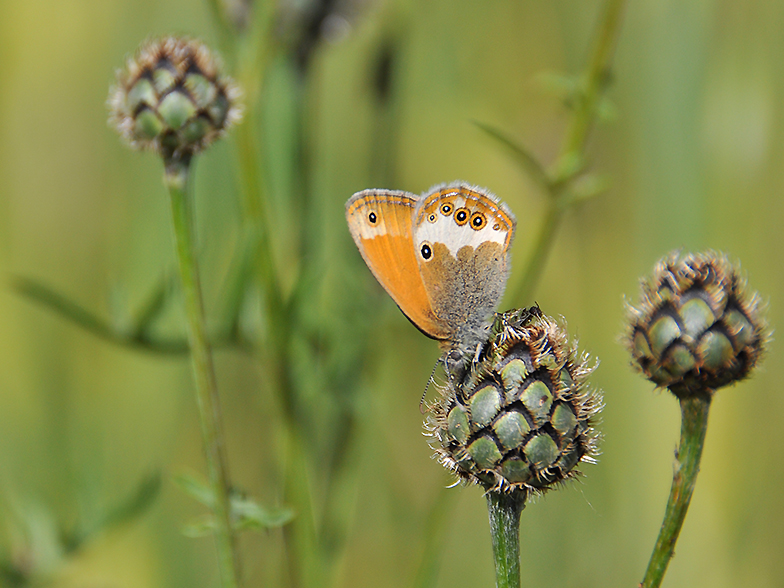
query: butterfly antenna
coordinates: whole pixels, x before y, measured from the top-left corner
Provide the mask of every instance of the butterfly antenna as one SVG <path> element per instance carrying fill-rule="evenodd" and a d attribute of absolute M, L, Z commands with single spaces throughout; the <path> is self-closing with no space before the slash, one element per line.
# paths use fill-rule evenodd
<path fill-rule="evenodd" d="M 432 369 L 425 388 L 421 396 L 419 406 L 420 414 L 425 414 L 425 411 L 423 409 L 425 398 L 428 390 L 431 383 L 434 383 L 434 375 L 439 364 L 440 359 L 434 365 Z"/>

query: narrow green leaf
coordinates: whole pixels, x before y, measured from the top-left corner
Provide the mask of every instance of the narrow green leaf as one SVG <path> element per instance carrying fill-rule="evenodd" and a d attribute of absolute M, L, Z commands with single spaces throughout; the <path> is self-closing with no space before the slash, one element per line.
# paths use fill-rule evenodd
<path fill-rule="evenodd" d="M 67 553 L 66 532 L 62 524 L 47 505 L 23 498 L 22 501 L 12 500 L 8 503 L 9 511 L 9 518 L 5 521 L 8 526 L 7 531 L 11 531 L 12 544 L 11 553 L 18 552 L 27 553 L 31 561 L 35 562 L 35 568 L 31 573 L 47 572 L 55 569 L 62 565 L 64 558 Z"/>
<path fill-rule="evenodd" d="M 130 522 L 144 514 L 158 496 L 161 488 L 161 473 L 157 471 L 142 478 L 137 487 L 132 494 L 110 508 L 106 512 L 90 522 L 78 524 L 72 532 L 61 532 L 66 553 L 72 553 L 77 551 L 88 541 L 103 532 L 125 523 Z"/>
<path fill-rule="evenodd" d="M 213 515 L 208 514 L 197 518 L 182 527 L 181 531 L 186 537 L 193 538 L 199 538 L 209 536 L 215 532 L 215 520 Z"/>
<path fill-rule="evenodd" d="M 27 573 L 16 566 L 9 560 L 4 557 L 4 559 L 0 561 L 0 586 L 10 588 L 14 588 L 27 586 L 29 582 L 29 578 Z"/>
<path fill-rule="evenodd" d="M 188 353 L 188 348 L 187 342 L 180 338 L 152 338 L 145 335 L 137 336 L 118 331 L 107 321 L 45 285 L 31 279 L 15 275 L 11 280 L 11 287 L 23 296 L 51 310 L 89 332 L 98 337 L 116 344 L 160 353 L 173 354 Z M 223 340 L 214 342 L 216 347 L 227 343 Z"/>
<path fill-rule="evenodd" d="M 531 153 L 503 132 L 490 125 L 474 120 L 472 122 L 489 136 L 497 141 L 510 152 L 518 161 L 525 172 L 535 181 L 540 185 L 544 192 L 552 194 L 550 178 L 545 170 Z"/>
<path fill-rule="evenodd" d="M 156 471 L 141 479 L 134 492 L 127 498 L 110 509 L 104 519 L 104 527 L 107 528 L 135 520 L 146 512 L 151 506 L 159 495 L 162 484 L 162 479 L 160 471 Z"/>
<path fill-rule="evenodd" d="M 294 517 L 294 511 L 288 507 L 263 507 L 252 500 L 247 498 L 237 498 L 232 500 L 231 505 L 235 528 L 238 530 L 253 529 L 267 529 L 280 527 L 290 522 Z"/>
<path fill-rule="evenodd" d="M 606 192 L 611 186 L 611 181 L 609 175 L 588 175 L 574 182 L 570 190 L 569 205 L 577 204 L 593 198 Z"/>
<path fill-rule="evenodd" d="M 225 301 L 222 322 L 225 326 L 227 338 L 237 338 L 242 310 L 245 303 L 248 286 L 252 276 L 258 244 L 258 240 L 254 234 L 249 234 L 243 241 L 234 259 L 225 283 L 223 294 L 220 298 Z"/>
<path fill-rule="evenodd" d="M 281 527 L 294 519 L 294 511 L 288 507 L 263 507 L 250 498 L 234 493 L 230 498 L 230 505 L 232 525 L 233 530 L 266 529 Z M 175 477 L 175 482 L 190 495 L 201 503 L 211 508 L 214 502 L 212 492 L 206 483 L 189 474 L 182 474 Z M 215 528 L 215 519 L 211 513 L 194 520 L 183 528 L 183 533 L 190 537 L 200 537 L 210 534 Z"/>
<path fill-rule="evenodd" d="M 115 338 L 116 335 L 106 321 L 73 302 L 54 290 L 32 279 L 20 276 L 12 276 L 11 281 L 12 288 L 25 297 L 52 310 L 87 330 L 103 338 Z"/>
<path fill-rule="evenodd" d="M 574 95 L 578 92 L 579 84 L 579 77 L 556 71 L 542 71 L 535 76 L 535 80 L 538 86 L 546 93 L 557 97 L 569 105 L 573 100 Z"/>
<path fill-rule="evenodd" d="M 154 323 L 161 315 L 172 298 L 173 293 L 177 287 L 176 277 L 176 273 L 168 270 L 162 274 L 145 300 L 138 310 L 134 314 L 132 324 L 129 329 L 129 335 L 135 338 L 140 338 L 148 336 L 150 329 Z"/>
<path fill-rule="evenodd" d="M 178 484 L 184 491 L 199 502 L 212 509 L 215 502 L 213 492 L 206 482 L 197 479 L 194 475 L 186 474 L 180 474 L 174 477 L 174 482 Z"/>
<path fill-rule="evenodd" d="M 618 116 L 618 110 L 614 102 L 609 98 L 603 95 L 598 99 L 596 110 L 598 119 L 603 122 L 611 122 L 616 120 Z"/>

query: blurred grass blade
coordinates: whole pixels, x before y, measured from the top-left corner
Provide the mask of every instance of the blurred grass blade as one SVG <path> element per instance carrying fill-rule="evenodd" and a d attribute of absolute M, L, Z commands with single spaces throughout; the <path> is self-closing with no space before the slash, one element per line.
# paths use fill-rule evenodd
<path fill-rule="evenodd" d="M 263 507 L 250 499 L 242 497 L 232 498 L 231 505 L 235 528 L 238 530 L 253 529 L 267 529 L 280 527 L 288 523 L 294 519 L 294 510 L 286 506 L 280 507 L 273 507 L 269 508 Z"/>
<path fill-rule="evenodd" d="M 63 533 L 65 553 L 72 553 L 78 550 L 88 541 L 101 533 L 108 531 L 123 524 L 131 522 L 144 514 L 151 506 L 159 495 L 162 483 L 161 475 L 158 470 L 142 478 L 132 494 L 108 509 L 105 513 L 90 524 L 83 524 L 70 533 Z"/>
<path fill-rule="evenodd" d="M 288 507 L 263 507 L 253 500 L 235 493 L 230 498 L 230 507 L 233 530 L 266 529 L 281 527 L 294 519 L 294 511 Z M 214 503 L 214 497 L 212 491 L 205 482 L 190 474 L 181 474 L 175 477 L 175 482 L 187 493 L 210 509 Z M 201 537 L 212 533 L 215 529 L 215 520 L 212 514 L 199 517 L 185 526 L 182 531 L 187 537 Z"/>
<path fill-rule="evenodd" d="M 494 139 L 504 147 L 517 159 L 521 166 L 528 175 L 537 182 L 546 193 L 551 193 L 551 183 L 547 173 L 534 156 L 527 150 L 503 132 L 496 128 L 479 121 L 473 120 L 472 122 L 489 136 Z"/>
<path fill-rule="evenodd" d="M 108 511 L 104 519 L 103 527 L 107 529 L 113 527 L 135 520 L 145 513 L 159 496 L 162 484 L 162 477 L 160 471 L 156 471 L 141 479 L 134 492 L 123 501 L 117 504 Z"/>
<path fill-rule="evenodd" d="M 57 314 L 96 336 L 112 343 L 158 353 L 171 354 L 182 354 L 190 352 L 187 341 L 181 337 L 170 337 L 152 336 L 149 332 L 150 325 L 159 315 L 169 298 L 169 287 L 164 279 L 160 282 L 140 311 L 133 326 L 127 330 L 120 330 L 107 321 L 40 282 L 21 276 L 12 276 L 10 281 L 11 287 L 24 297 L 53 311 Z M 211 345 L 216 348 L 238 343 L 237 337 L 220 334 L 211 338 Z"/>
<path fill-rule="evenodd" d="M 28 575 L 5 556 L 0 561 L 0 586 L 12 588 L 23 587 L 29 584 Z"/>
<path fill-rule="evenodd" d="M 574 98 L 578 91 L 579 85 L 579 81 L 576 76 L 556 71 L 542 71 L 535 76 L 535 81 L 544 93 L 554 96 L 563 102 L 566 107 L 571 108 L 574 106 Z"/>
<path fill-rule="evenodd" d="M 610 176 L 604 175 L 588 175 L 574 182 L 569 192 L 568 205 L 578 204 L 607 192 L 610 188 L 612 184 Z"/>
<path fill-rule="evenodd" d="M 602 122 L 614 122 L 618 117 L 618 109 L 613 100 L 603 94 L 599 99 L 597 106 L 597 118 Z"/>
<path fill-rule="evenodd" d="M 50 288 L 34 280 L 20 276 L 12 276 L 11 285 L 17 292 L 35 302 L 45 306 L 80 326 L 86 330 L 104 339 L 117 340 L 117 334 L 107 322 Z"/>
<path fill-rule="evenodd" d="M 227 14 L 227 4 L 221 0 L 208 0 L 207 4 L 210 9 L 210 13 L 214 24 L 221 35 L 221 42 L 225 44 L 230 37 L 236 32 Z"/>
<path fill-rule="evenodd" d="M 209 514 L 201 516 L 185 525 L 181 529 L 182 534 L 190 538 L 200 538 L 212 535 L 215 531 L 215 521 L 213 515 Z"/>
<path fill-rule="evenodd" d="M 65 544 L 63 524 L 47 504 L 20 497 L 21 501 L 14 499 L 9 501 L 7 516 L 4 521 L 5 530 L 10 540 L 11 567 L 19 571 L 29 581 L 32 575 L 50 573 L 62 565 L 67 549 Z M 24 559 L 20 562 L 17 558 L 17 554 L 24 554 Z"/>
<path fill-rule="evenodd" d="M 230 339 L 238 339 L 240 328 L 240 318 L 245 300 L 248 287 L 252 277 L 255 264 L 258 244 L 255 236 L 251 235 L 245 238 L 237 255 L 229 271 L 224 292 L 221 299 L 225 301 L 222 317 L 222 323 L 225 327 L 225 335 Z"/>
<path fill-rule="evenodd" d="M 130 332 L 134 338 L 140 339 L 147 336 L 151 327 L 157 318 L 160 317 L 168 302 L 172 297 L 173 290 L 177 287 L 176 273 L 168 270 L 163 273 L 146 299 L 136 313 L 130 329 Z"/>
<path fill-rule="evenodd" d="M 188 494 L 202 504 L 213 510 L 215 501 L 213 492 L 207 483 L 190 474 L 180 474 L 174 477 L 174 481 Z"/>
<path fill-rule="evenodd" d="M 11 287 L 25 297 L 51 310 L 98 337 L 113 343 L 161 353 L 179 354 L 189 352 L 187 342 L 180 338 L 153 338 L 144 333 L 130 334 L 119 332 L 107 321 L 96 315 L 52 289 L 34 280 L 19 276 L 14 276 L 11 280 Z"/>
<path fill-rule="evenodd" d="M 412 588 L 426 588 L 436 585 L 441 567 L 445 550 L 444 548 L 451 519 L 459 494 L 451 488 L 444 488 L 435 495 L 429 509 L 425 525 L 424 547 L 421 559 L 416 575 L 412 584 Z"/>
<path fill-rule="evenodd" d="M 555 71 L 544 71 L 536 76 L 536 82 L 545 93 L 555 96 L 569 109 L 574 110 L 586 99 L 584 86 L 579 77 Z M 614 103 L 604 93 L 597 98 L 596 109 L 596 117 L 602 121 L 614 121 L 617 117 L 617 109 Z"/>

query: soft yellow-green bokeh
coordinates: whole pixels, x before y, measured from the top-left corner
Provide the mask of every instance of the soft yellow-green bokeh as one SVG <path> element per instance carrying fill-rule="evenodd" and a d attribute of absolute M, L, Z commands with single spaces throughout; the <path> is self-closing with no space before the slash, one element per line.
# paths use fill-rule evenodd
<path fill-rule="evenodd" d="M 592 168 L 611 177 L 611 191 L 567 214 L 534 297 L 546 313 L 565 316 L 584 348 L 602 360 L 592 381 L 605 392 L 600 464 L 583 466 L 586 478 L 529 506 L 523 514 L 521 541 L 525 586 L 632 586 L 641 580 L 667 498 L 678 431 L 678 403 L 632 372 L 618 336 L 622 328 L 624 298 L 635 300 L 638 278 L 669 250 L 718 248 L 741 260 L 751 284 L 770 302 L 770 322 L 781 324 L 784 287 L 784 35 L 784 4 L 759 0 L 749 2 L 640 0 L 627 6 L 610 95 L 615 115 L 593 132 L 588 149 Z M 350 534 L 338 574 L 341 586 L 407 586 L 421 563 L 428 514 L 450 480 L 432 458 L 422 432 L 419 398 L 439 350 L 411 326 L 365 269 L 345 227 L 343 204 L 353 192 L 371 186 L 379 122 L 368 82 L 382 38 L 398 29 L 396 118 L 394 187 L 420 193 L 436 183 L 460 179 L 487 187 L 507 202 L 519 219 L 510 285 L 519 278 L 543 209 L 542 196 L 503 150 L 471 123 L 473 119 L 500 127 L 549 164 L 558 153 L 568 113 L 542 82 L 542 72 L 576 73 L 584 66 L 600 3 L 592 1 L 429 1 L 365 6 L 346 36 L 317 50 L 311 82 L 314 189 L 325 212 L 324 307 L 350 309 L 350 301 L 335 304 L 345 280 L 361 281 L 374 296 L 372 357 L 362 374 L 360 448 L 351 454 L 359 473 Z M 167 204 L 156 157 L 128 151 L 107 124 L 105 102 L 114 71 L 143 39 L 153 34 L 182 32 L 215 42 L 206 3 L 194 1 L 0 0 L 0 273 L 37 278 L 104 316 L 122 317 L 122 309 L 135 308 L 173 260 Z M 143 474 L 160 467 L 165 477 L 162 495 L 145 518 L 100 537 L 56 573 L 58 586 L 216 586 L 215 552 L 209 540 L 186 539 L 178 529 L 203 509 L 170 481 L 178 471 L 204 471 L 188 361 L 111 346 L 3 287 L 0 298 L 0 538 L 7 532 L 10 508 L 49 511 L 67 523 L 128 495 Z M 719 392 L 713 405 L 702 468 L 690 512 L 665 583 L 671 587 L 780 586 L 784 580 L 784 473 L 784 402 L 780 347 L 776 343 L 752 380 Z M 279 413 L 257 362 L 239 352 L 219 351 L 217 361 L 232 474 L 238 484 L 267 505 L 279 501 L 280 484 L 274 456 L 282 447 L 269 422 Z M 195 179 L 208 311 L 219 309 L 221 283 L 237 242 L 240 210 L 236 186 L 235 146 L 230 138 L 209 150 L 198 162 Z M 493 573 L 485 503 L 478 488 L 453 488 L 437 586 L 490 586 Z M 241 543 L 248 585 L 282 585 L 280 532 L 246 535 Z M 273 72 L 268 108 L 283 108 L 286 80 Z M 270 122 L 271 162 L 286 165 L 286 145 Z M 279 238 L 298 223 L 274 206 Z M 160 327 L 164 333 L 181 332 L 181 317 L 173 310 Z M 281 265 L 294 254 L 278 245 Z M 507 298 L 503 307 L 531 303 Z"/>

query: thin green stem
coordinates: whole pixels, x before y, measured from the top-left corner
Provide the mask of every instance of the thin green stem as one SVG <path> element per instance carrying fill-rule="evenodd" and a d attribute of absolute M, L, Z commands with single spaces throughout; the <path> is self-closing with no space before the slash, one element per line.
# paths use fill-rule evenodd
<path fill-rule="evenodd" d="M 674 469 L 673 482 L 661 529 L 650 560 L 641 588 L 656 588 L 660 586 L 670 560 L 673 555 L 675 546 L 687 512 L 696 482 L 707 427 L 711 396 L 707 390 L 706 393 L 680 398 L 682 415 L 681 436 Z"/>
<path fill-rule="evenodd" d="M 543 176 L 538 165 L 524 161 L 523 165 L 528 171 L 534 170 L 533 176 L 549 195 L 548 206 L 524 273 L 513 295 L 513 300 L 527 304 L 531 303 L 534 289 L 544 267 L 545 262 L 564 214 L 576 200 L 571 193 L 572 183 L 584 169 L 584 150 L 587 137 L 596 116 L 598 103 L 607 84 L 614 50 L 620 32 L 621 16 L 627 0 L 608 0 L 598 29 L 591 58 L 583 74 L 583 84 L 577 99 L 559 157 L 550 172 Z M 529 157 L 527 153 L 518 148 L 505 137 L 499 137 L 496 131 L 484 129 L 514 149 L 519 157 Z"/>
<path fill-rule="evenodd" d="M 533 302 L 532 298 L 534 289 L 544 267 L 545 262 L 555 237 L 556 231 L 566 210 L 555 200 L 549 200 L 547 210 L 543 219 L 531 254 L 525 267 L 524 273 L 513 296 L 513 301 L 518 301 L 525 306 Z"/>
<path fill-rule="evenodd" d="M 295 385 L 291 376 L 291 345 L 290 340 L 294 318 L 292 302 L 284 299 L 277 270 L 274 265 L 265 195 L 262 191 L 262 182 L 258 162 L 262 160 L 260 141 L 253 131 L 253 124 L 248 120 L 238 131 L 237 138 L 239 149 L 240 170 L 244 191 L 244 204 L 250 237 L 254 244 L 255 256 L 254 270 L 264 294 L 268 339 L 262 350 L 272 387 L 280 401 L 283 414 L 282 425 L 287 442 L 287 458 L 283 464 L 285 482 L 284 493 L 287 500 L 296 506 L 298 515 L 292 524 L 285 526 L 283 530 L 289 573 L 289 583 L 294 588 L 319 585 L 310 580 L 319 570 L 314 542 L 315 530 L 312 524 L 313 502 L 309 490 L 303 445 L 302 419 L 297 407 Z"/>
<path fill-rule="evenodd" d="M 222 0 L 207 0 L 207 2 L 219 40 L 219 45 L 224 52 L 229 52 L 229 60 L 233 61 L 235 51 L 233 39 L 237 32 L 230 20 L 223 4 Z"/>
<path fill-rule="evenodd" d="M 314 502 L 312 494 L 306 449 L 302 442 L 302 436 L 295 424 L 289 424 L 287 431 L 287 448 L 284 492 L 288 502 L 297 506 L 297 516 L 292 523 L 283 527 L 283 533 L 288 564 L 289 584 L 292 588 L 312 588 L 328 586 L 323 573 L 322 552 L 318 543 L 315 522 Z"/>
<path fill-rule="evenodd" d="M 262 3 L 257 8 L 252 31 L 245 46 L 238 52 L 240 81 L 246 90 L 247 110 L 244 123 L 236 132 L 237 150 L 246 231 L 254 253 L 253 271 L 264 296 L 267 338 L 260 350 L 269 376 L 269 385 L 279 400 L 283 416 L 281 424 L 286 442 L 286 457 L 282 464 L 285 500 L 295 505 L 297 516 L 293 522 L 283 528 L 284 545 L 289 574 L 289 585 L 293 588 L 324 585 L 317 580 L 320 570 L 314 523 L 314 507 L 308 479 L 304 434 L 305 424 L 296 401 L 296 385 L 292 377 L 291 333 L 296 329 L 296 301 L 290 296 L 285 296 L 274 257 L 267 193 L 265 189 L 265 157 L 257 123 L 259 119 L 258 98 L 265 80 L 268 66 L 276 48 L 271 42 L 274 36 L 269 34 L 275 18 L 274 3 Z"/>
<path fill-rule="evenodd" d="M 206 330 L 203 304 L 197 262 L 194 251 L 192 203 L 188 190 L 190 155 L 179 157 L 173 156 L 166 159 L 164 179 L 170 195 L 173 227 L 188 326 L 188 336 L 194 374 L 202 434 L 211 485 L 214 496 L 214 513 L 216 525 L 216 538 L 223 588 L 237 588 L 239 584 L 239 562 L 232 530 L 229 497 L 230 486 L 221 423 L 221 411 L 213 362 Z"/>
<path fill-rule="evenodd" d="M 267 298 L 268 318 L 273 322 L 280 313 L 283 298 L 271 248 L 270 222 L 264 190 L 264 155 L 258 129 L 259 98 L 265 83 L 271 52 L 269 33 L 275 16 L 274 3 L 265 2 L 254 6 L 254 16 L 251 34 L 237 41 L 235 51 L 239 57 L 237 65 L 239 80 L 244 89 L 247 109 L 244 124 L 237 129 L 236 136 L 244 218 L 248 219 L 248 224 L 257 245 L 257 258 L 260 282 Z"/>
<path fill-rule="evenodd" d="M 519 528 L 521 512 L 525 508 L 526 498 L 525 493 L 517 492 L 510 493 L 488 492 L 487 497 L 493 551 L 496 573 L 496 588 L 520 588 Z"/>
<path fill-rule="evenodd" d="M 270 334 L 274 337 L 283 320 L 283 309 L 284 305 L 277 272 L 275 268 L 270 238 L 269 222 L 264 198 L 261 192 L 261 179 L 259 171 L 259 140 L 254 136 L 252 114 L 248 113 L 246 123 L 237 129 L 238 153 L 243 188 L 245 213 L 249 221 L 249 230 L 256 249 L 256 268 L 259 274 L 260 284 L 265 294 L 267 317 L 270 322 Z"/>
<path fill-rule="evenodd" d="M 412 588 L 426 588 L 436 585 L 439 572 L 444 553 L 444 545 L 449 523 L 451 519 L 459 493 L 453 489 L 440 488 L 434 497 L 428 512 L 425 528 L 424 548 L 421 554 L 420 563 L 412 583 Z"/>
<path fill-rule="evenodd" d="M 546 194 L 552 195 L 552 182 L 547 172 L 534 155 L 501 130 L 474 119 L 473 123 L 479 128 L 506 148 L 511 155 L 516 159 L 520 166 L 535 183 L 540 190 Z"/>
<path fill-rule="evenodd" d="M 583 75 L 583 84 L 576 103 L 564 143 L 554 172 L 553 179 L 555 183 L 568 181 L 582 169 L 583 152 L 588 135 L 596 116 L 597 106 L 610 77 L 611 64 L 620 30 L 621 17 L 627 0 L 608 0 L 605 6 L 591 58 Z"/>

